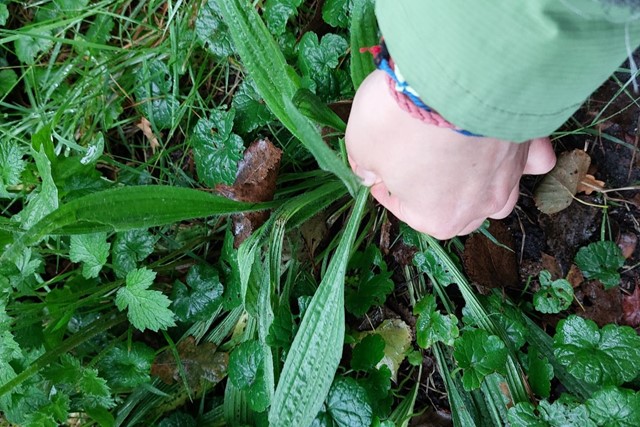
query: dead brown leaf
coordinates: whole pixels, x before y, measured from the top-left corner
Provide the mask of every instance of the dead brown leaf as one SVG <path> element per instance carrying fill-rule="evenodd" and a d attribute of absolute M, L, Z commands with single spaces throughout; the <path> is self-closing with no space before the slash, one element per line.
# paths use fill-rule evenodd
<path fill-rule="evenodd" d="M 584 309 L 582 317 L 593 320 L 600 327 L 610 323 L 616 323 L 622 318 L 622 299 L 620 291 L 617 287 L 605 291 L 603 284 L 598 281 L 590 281 L 583 284 L 575 293 L 576 298 Z"/>
<path fill-rule="evenodd" d="M 282 152 L 267 139 L 255 140 L 245 151 L 243 160 L 239 163 L 237 176 L 232 186 L 224 185 L 216 185 L 216 191 L 229 198 L 240 201 L 253 202 L 261 202 L 273 200 Z M 269 212 L 264 211 L 233 215 L 234 244 L 236 248 L 255 230 L 263 224 L 269 217 Z"/>
<path fill-rule="evenodd" d="M 551 214 L 559 212 L 568 207 L 572 202 L 574 197 L 578 190 L 578 185 L 586 176 L 591 160 L 588 154 L 582 150 L 576 149 L 572 151 L 563 153 L 558 158 L 556 165 L 553 170 L 545 176 L 536 190 L 534 196 L 536 206 L 543 212 L 547 214 Z"/>
<path fill-rule="evenodd" d="M 630 258 L 633 254 L 637 246 L 638 238 L 636 234 L 632 233 L 623 233 L 618 236 L 617 243 L 620 248 L 625 259 Z"/>
<path fill-rule="evenodd" d="M 514 287 L 518 282 L 518 267 L 515 253 L 495 244 L 483 235 L 478 233 L 471 236 L 465 243 L 465 249 L 462 258 L 465 269 L 471 280 L 481 287 L 479 292 L 489 291 L 485 288 L 506 287 Z M 488 231 L 502 244 L 510 248 L 514 245 L 512 234 L 502 222 L 492 221 Z"/>
<path fill-rule="evenodd" d="M 226 375 L 228 364 L 228 353 L 217 351 L 217 347 L 212 343 L 204 343 L 196 346 L 195 337 L 189 336 L 177 345 L 177 350 L 182 368 L 188 384 L 191 389 L 197 389 L 203 379 L 215 384 L 222 380 Z M 182 381 L 180 369 L 171 349 L 167 349 L 156 357 L 151 369 L 151 374 L 157 376 L 165 383 L 170 384 Z"/>
<path fill-rule="evenodd" d="M 594 191 L 602 191 L 604 188 L 604 181 L 597 180 L 593 175 L 586 174 L 584 178 L 578 183 L 577 189 L 577 193 L 583 192 L 587 195 L 590 195 Z"/>
<path fill-rule="evenodd" d="M 141 117 L 140 122 L 135 125 L 141 130 L 149 142 L 151 148 L 153 153 L 155 153 L 156 149 L 160 147 L 160 144 L 158 139 L 153 132 L 150 122 L 144 117 Z"/>
<path fill-rule="evenodd" d="M 571 264 L 571 266 L 567 275 L 566 280 L 571 284 L 574 289 L 580 286 L 584 281 L 584 277 L 582 273 L 578 267 L 574 264 Z"/>
<path fill-rule="evenodd" d="M 623 320 L 625 324 L 634 327 L 640 326 L 640 281 L 636 280 L 635 289 L 633 293 L 628 295 L 624 295 L 622 299 Z"/>

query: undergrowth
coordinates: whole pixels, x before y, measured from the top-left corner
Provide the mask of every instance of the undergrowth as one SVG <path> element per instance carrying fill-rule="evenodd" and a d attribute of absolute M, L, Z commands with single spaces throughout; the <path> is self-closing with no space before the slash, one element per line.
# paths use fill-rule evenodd
<path fill-rule="evenodd" d="M 0 0 L 0 347 L 0 424 L 34 426 L 77 425 L 233 425 L 404 426 L 425 411 L 446 410 L 455 426 L 640 425 L 640 338 L 630 326 L 598 325 L 575 315 L 564 316 L 551 336 L 534 321 L 539 313 L 561 313 L 573 298 L 571 286 L 545 272 L 531 279 L 540 285 L 534 298 L 513 298 L 497 293 L 480 296 L 462 273 L 457 238 L 447 246 L 404 227 L 394 231 L 395 243 L 407 246 L 410 261 L 403 265 L 391 260 L 379 243 L 393 223 L 374 205 L 347 166 L 344 154 L 344 105 L 374 65 L 359 49 L 378 43 L 371 0 L 303 0 L 223 1 L 44 0 L 21 2 Z M 618 286 L 623 260 L 616 245 L 604 239 L 583 249 L 575 261 L 581 270 L 611 287 Z M 391 299 L 404 300 L 412 311 L 406 319 L 395 315 L 372 321 L 371 314 Z M 447 398 L 432 405 L 425 384 L 433 384 Z M 589 127 L 575 131 L 587 133 L 598 126 L 599 115 Z M 427 360 L 435 360 L 436 372 L 427 371 Z"/>

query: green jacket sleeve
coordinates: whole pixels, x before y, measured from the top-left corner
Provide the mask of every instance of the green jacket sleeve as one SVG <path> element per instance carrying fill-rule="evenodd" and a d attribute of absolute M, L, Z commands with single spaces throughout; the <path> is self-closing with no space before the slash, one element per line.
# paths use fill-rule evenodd
<path fill-rule="evenodd" d="M 388 50 L 407 81 L 426 103 L 455 125 L 474 133 L 519 142 L 550 134 L 566 121 L 601 83 L 608 78 L 627 57 L 629 48 L 634 49 L 640 42 L 640 23 L 636 19 L 639 11 L 629 6 L 615 6 L 616 0 L 534 0 L 530 1 L 500 0 L 377 0 L 376 13 Z"/>

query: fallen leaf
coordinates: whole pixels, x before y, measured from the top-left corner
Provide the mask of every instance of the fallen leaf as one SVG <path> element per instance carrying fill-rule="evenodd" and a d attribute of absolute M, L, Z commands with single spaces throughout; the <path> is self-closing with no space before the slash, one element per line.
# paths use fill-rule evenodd
<path fill-rule="evenodd" d="M 177 350 L 181 365 L 188 384 L 191 389 L 197 389 L 203 379 L 215 384 L 222 380 L 226 376 L 228 363 L 228 353 L 224 352 L 218 352 L 216 346 L 212 343 L 205 343 L 197 345 L 193 336 L 189 336 L 177 345 Z M 173 384 L 177 382 L 182 382 L 179 366 L 175 359 L 171 349 L 167 349 L 158 356 L 154 362 L 151 369 L 151 374 L 157 376 L 164 382 L 168 384 Z"/>
<path fill-rule="evenodd" d="M 562 277 L 562 270 L 560 265 L 557 259 L 553 256 L 547 254 L 543 252 L 541 255 L 541 260 L 542 270 L 548 270 L 554 280 Z"/>
<path fill-rule="evenodd" d="M 604 188 L 604 181 L 597 180 L 593 175 L 586 174 L 584 178 L 578 183 L 577 189 L 577 193 L 583 192 L 587 195 L 590 195 L 594 191 L 602 191 Z"/>
<path fill-rule="evenodd" d="M 536 190 L 534 196 L 536 206 L 543 212 L 547 214 L 551 214 L 559 212 L 568 207 L 572 202 L 574 197 L 578 190 L 578 184 L 585 179 L 591 160 L 588 154 L 582 150 L 576 149 L 572 151 L 563 153 L 558 158 L 556 165 L 553 170 L 545 176 Z"/>
<path fill-rule="evenodd" d="M 465 270 L 472 281 L 481 287 L 479 291 L 484 293 L 482 288 L 512 287 L 518 284 L 518 268 L 516 254 L 509 250 L 492 242 L 482 234 L 478 233 L 471 236 L 465 243 L 465 247 L 462 258 Z M 509 230 L 502 222 L 492 221 L 488 231 L 503 245 L 513 249 L 513 236 Z M 488 292 L 488 288 L 483 290 Z"/>
<path fill-rule="evenodd" d="M 239 162 L 236 178 L 232 186 L 224 185 L 216 185 L 216 191 L 229 198 L 240 201 L 253 202 L 261 202 L 273 200 L 282 152 L 267 139 L 260 139 L 253 142 L 244 152 L 244 158 Z M 269 211 L 261 211 L 238 214 L 232 216 L 234 236 L 234 247 L 238 247 L 251 233 L 262 225 L 269 217 Z"/>
<path fill-rule="evenodd" d="M 617 243 L 620 248 L 625 259 L 630 258 L 633 254 L 637 246 L 638 238 L 636 234 L 632 233 L 623 233 L 618 236 Z"/>
<path fill-rule="evenodd" d="M 153 153 L 155 153 L 156 149 L 160 147 L 160 144 L 158 139 L 153 132 L 150 122 L 145 117 L 141 117 L 140 122 L 135 125 L 141 130 L 149 142 L 151 148 Z"/>
<path fill-rule="evenodd" d="M 571 284 L 574 289 L 580 286 L 584 281 L 584 277 L 582 273 L 578 267 L 574 264 L 572 264 L 567 275 L 566 280 Z"/>
<path fill-rule="evenodd" d="M 640 282 L 637 279 L 634 292 L 631 294 L 623 296 L 622 301 L 623 320 L 625 324 L 634 327 L 640 326 Z"/>
<path fill-rule="evenodd" d="M 575 293 L 575 297 L 580 303 L 584 311 L 580 316 L 592 320 L 601 327 L 610 323 L 618 323 L 622 316 L 621 294 L 619 288 L 613 288 L 605 291 L 603 284 L 596 280 L 584 283 Z M 577 311 L 581 310 L 578 307 Z"/>

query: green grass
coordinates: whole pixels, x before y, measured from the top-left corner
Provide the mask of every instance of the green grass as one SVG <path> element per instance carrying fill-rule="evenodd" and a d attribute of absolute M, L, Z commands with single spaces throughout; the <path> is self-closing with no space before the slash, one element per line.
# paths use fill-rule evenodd
<path fill-rule="evenodd" d="M 243 0 L 215 1 L 52 0 L 13 2 L 0 0 L 0 24 L 7 5 L 6 23 L 0 27 L 0 363 L 0 424 L 54 426 L 76 421 L 81 425 L 310 425 L 405 425 L 427 405 L 420 386 L 430 381 L 421 366 L 423 357 L 434 359 L 449 399 L 454 425 L 502 425 L 530 410 L 529 404 L 548 398 L 556 412 L 584 411 L 612 393 L 634 403 L 622 388 L 638 391 L 634 384 L 595 384 L 577 376 L 555 356 L 562 344 L 537 326 L 525 302 L 477 295 L 458 264 L 459 241 L 447 246 L 407 229 L 397 236 L 418 250 L 412 265 L 398 266 L 381 254 L 378 242 L 386 214 L 373 206 L 344 159 L 344 123 L 326 105 L 349 97 L 373 66 L 368 57 L 357 53 L 360 46 L 377 43 L 372 1 L 355 0 L 349 14 L 346 0 L 324 1 L 324 25 L 312 24 L 311 31 L 330 27 L 329 42 L 306 31 L 316 12 L 316 2 L 268 0 L 250 5 Z M 244 146 L 265 136 L 283 151 L 273 201 L 240 202 L 217 195 L 215 186 L 233 179 Z M 409 327 L 403 322 L 388 330 L 358 331 L 355 326 L 369 317 L 360 314 L 383 304 L 386 298 L 406 301 L 414 307 L 419 335 L 442 329 L 429 349 L 406 337 Z M 593 133 L 598 125 L 638 103 L 621 82 L 621 89 L 590 123 L 577 126 L 568 133 Z M 269 218 L 236 248 L 233 232 L 240 214 L 270 208 Z M 487 337 L 496 347 L 483 361 L 466 363 L 462 354 L 474 336 Z M 545 380 L 535 373 L 548 367 L 576 401 L 571 404 L 544 393 Z M 620 97 L 629 97 L 628 106 L 614 113 L 609 107 Z M 626 338 L 631 361 L 640 358 L 632 338 Z M 394 268 L 402 270 L 407 282 L 390 282 Z M 427 309 L 418 303 L 433 295 L 435 303 Z M 371 344 L 384 341 L 384 351 Z"/>

